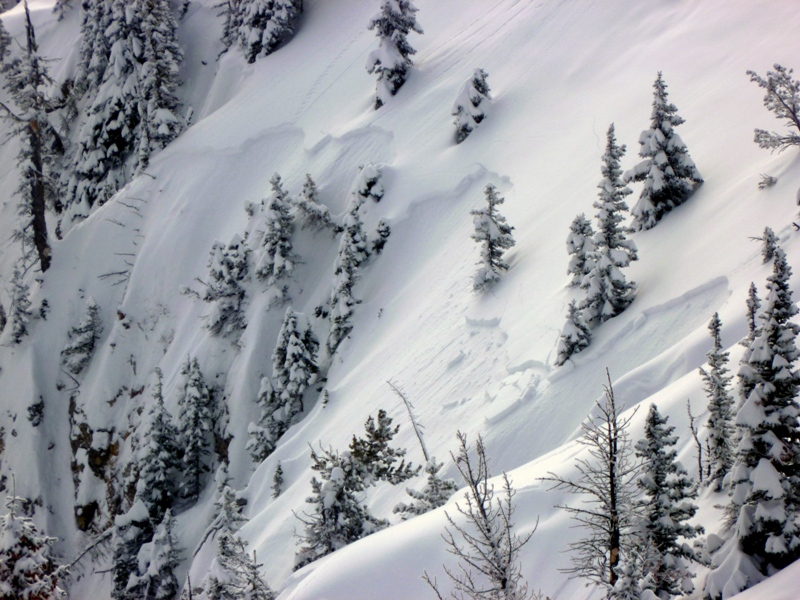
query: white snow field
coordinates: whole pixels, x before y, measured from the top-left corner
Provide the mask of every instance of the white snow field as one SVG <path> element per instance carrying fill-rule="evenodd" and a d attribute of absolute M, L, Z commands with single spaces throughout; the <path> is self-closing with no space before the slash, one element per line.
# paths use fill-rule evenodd
<path fill-rule="evenodd" d="M 60 540 L 56 549 L 69 562 L 90 540 L 74 525 L 74 502 L 104 501 L 106 483 L 87 472 L 75 491 L 70 467 L 69 400 L 77 396 L 101 448 L 103 430 L 119 445 L 118 466 L 131 458 L 127 432 L 150 402 L 154 368 L 163 369 L 166 406 L 175 415 L 181 365 L 195 355 L 228 404 L 232 484 L 248 499 L 243 532 L 280 600 L 413 600 L 436 597 L 420 577 L 425 569 L 448 589 L 442 564 L 455 565 L 440 536 L 463 491 L 443 508 L 402 523 L 391 508 L 407 498 L 403 486 L 379 485 L 368 492 L 369 509 L 396 524 L 293 573 L 296 538 L 312 475 L 309 444 L 343 449 L 381 407 L 402 427 L 395 440 L 415 463 L 425 463 L 404 407 L 386 381 L 402 387 L 425 429 L 425 443 L 453 478 L 457 431 L 485 438 L 494 475 L 507 471 L 517 491 L 515 525 L 520 534 L 539 526 L 522 553 L 523 576 L 552 600 L 600 599 L 602 591 L 558 571 L 570 565 L 566 547 L 582 534 L 554 504 L 574 501 L 538 479 L 552 472 L 569 476 L 582 449 L 575 441 L 610 372 L 617 399 L 636 412 L 630 435 L 639 439 L 649 403 L 656 403 L 680 435 L 679 455 L 690 474 L 698 470 L 686 412 L 687 398 L 704 423 L 706 402 L 699 371 L 712 344 L 706 325 L 717 310 L 735 374 L 746 330 L 745 298 L 751 281 L 762 291 L 772 267 L 762 264 L 760 242 L 750 240 L 771 226 L 794 267 L 795 300 L 800 292 L 797 198 L 800 170 L 797 148 L 772 154 L 753 143 L 753 128 L 783 128 L 762 105 L 762 90 L 748 81 L 747 68 L 763 74 L 775 63 L 800 68 L 800 9 L 792 1 L 654 0 L 415 0 L 424 35 L 409 35 L 415 66 L 400 92 L 378 111 L 372 109 L 376 81 L 363 66 L 377 39 L 366 26 L 379 0 L 306 0 L 296 36 L 273 54 L 248 65 L 236 48 L 216 60 L 222 48 L 215 0 L 193 0 L 179 28 L 184 51 L 182 99 L 193 110 L 192 125 L 116 196 L 53 244 L 53 267 L 32 287 L 34 308 L 47 298 L 50 310 L 20 345 L 0 337 L 0 425 L 5 431 L 0 473 L 16 475 L 17 494 L 42 500 L 34 520 Z M 248 423 L 257 419 L 259 379 L 271 373 L 271 356 L 285 309 L 269 307 L 262 283 L 248 285 L 247 327 L 238 343 L 210 335 L 203 322 L 211 307 L 181 289 L 201 290 L 213 241 L 227 242 L 247 226 L 246 204 L 269 196 L 269 180 L 276 171 L 295 195 L 309 172 L 336 219 L 344 215 L 361 163 L 381 167 L 385 197 L 364 204 L 366 230 L 372 235 L 380 218 L 393 230 L 384 251 L 361 270 L 353 332 L 336 353 L 327 378 L 328 403 L 310 395 L 303 420 L 289 430 L 267 461 L 255 466 L 245 448 Z M 628 146 L 623 169 L 636 165 L 639 133 L 649 125 L 653 81 L 660 70 L 685 123 L 678 130 L 706 182 L 654 229 L 632 235 L 640 254 L 625 274 L 639 285 L 637 298 L 625 312 L 596 329 L 590 347 L 554 368 L 556 345 L 569 302 L 582 295 L 568 284 L 565 241 L 571 221 L 581 211 L 593 219 L 606 129 L 615 122 L 618 141 Z M 497 185 L 517 243 L 507 256 L 511 269 L 483 295 L 472 291 L 478 256 L 470 210 L 481 206 L 486 183 Z M 338 242 L 328 235 L 297 229 L 293 243 L 301 258 L 289 290 L 294 310 L 309 316 L 329 297 Z M 29 1 L 42 54 L 59 59 L 50 68 L 58 81 L 70 75 L 78 57 L 79 3 L 58 23 L 50 0 Z M 0 301 L 8 308 L 11 274 L 19 249 L 9 239 L 16 217 L 16 140 L 0 146 Z M 214 556 L 213 542 L 192 558 L 216 499 L 212 480 L 196 505 L 176 517 L 185 559 L 177 578 L 200 586 Z M 61 371 L 59 354 L 91 296 L 100 304 L 104 328 L 99 347 L 78 383 Z M 450 106 L 476 67 L 486 70 L 492 91 L 487 118 L 458 146 Z M 108 598 L 108 561 L 82 561 L 69 591 L 72 598 Z M 740 600 L 798 598 L 800 567 L 794 565 L 739 596 Z M 696 522 L 717 533 L 726 496 L 705 490 Z M 1 15 L 7 29 L 20 41 L 24 32 L 21 6 Z M 27 407 L 42 397 L 45 421 L 35 429 L 26 417 Z M 272 476 L 279 460 L 284 472 L 284 492 L 272 499 Z M 779 179 L 766 191 L 757 188 L 762 172 Z M 327 321 L 311 318 L 318 336 L 324 341 Z M 696 599 L 707 570 L 698 567 Z M 631 207 L 642 186 L 632 183 Z M 408 485 L 422 488 L 423 476 Z"/>

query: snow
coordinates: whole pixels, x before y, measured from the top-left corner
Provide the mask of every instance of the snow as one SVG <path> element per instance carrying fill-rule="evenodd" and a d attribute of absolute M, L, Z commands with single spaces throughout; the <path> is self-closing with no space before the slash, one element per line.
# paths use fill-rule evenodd
<path fill-rule="evenodd" d="M 747 240 L 771 226 L 793 265 L 800 262 L 795 230 L 800 172 L 797 151 L 769 154 L 752 142 L 753 127 L 780 127 L 761 105 L 762 90 L 747 81 L 746 69 L 763 72 L 776 62 L 797 67 L 799 14 L 792 3 L 609 1 L 600 3 L 416 0 L 425 34 L 409 39 L 417 52 L 406 84 L 378 111 L 372 110 L 376 79 L 364 71 L 364 62 L 377 41 L 367 26 L 376 2 L 308 0 L 292 41 L 249 66 L 235 47 L 219 59 L 217 0 L 194 0 L 179 29 L 184 48 L 182 102 L 195 111 L 190 129 L 153 157 L 147 171 L 53 246 L 54 263 L 41 284 L 32 283 L 34 311 L 45 297 L 52 307 L 47 320 L 33 319 L 25 342 L 0 346 L 0 424 L 6 431 L 1 471 L 17 473 L 18 494 L 44 500 L 35 517 L 55 537 L 64 556 L 75 556 L 89 539 L 74 526 L 68 411 L 73 381 L 61 372 L 60 353 L 92 296 L 101 308 L 104 331 L 80 380 L 79 400 L 93 429 L 92 448 L 105 449 L 150 401 L 153 368 L 164 371 L 165 406 L 176 415 L 181 366 L 193 355 L 229 401 L 233 484 L 248 501 L 244 534 L 282 600 L 375 598 L 409 600 L 432 595 L 420 577 L 424 569 L 443 580 L 442 564 L 452 564 L 440 536 L 461 492 L 443 508 L 401 523 L 390 509 L 406 498 L 405 486 L 380 486 L 368 493 L 370 511 L 398 523 L 293 573 L 295 512 L 310 493 L 309 444 L 342 450 L 369 415 L 384 407 L 401 427 L 397 439 L 416 463 L 425 463 L 404 407 L 385 381 L 394 381 L 412 402 L 432 455 L 447 459 L 458 430 L 484 436 L 494 474 L 507 470 L 518 491 L 516 521 L 520 534 L 540 525 L 522 555 L 524 574 L 548 596 L 581 600 L 602 595 L 559 572 L 569 561 L 561 551 L 580 534 L 554 505 L 565 500 L 537 479 L 549 471 L 568 473 L 580 450 L 573 442 L 609 371 L 618 397 L 630 409 L 653 401 L 676 427 L 683 464 L 696 465 L 685 412 L 686 398 L 702 414 L 705 398 L 697 371 L 711 346 L 706 323 L 717 310 L 734 373 L 747 327 L 745 301 L 751 280 L 762 290 L 771 268 L 762 264 L 760 244 Z M 361 206 L 368 236 L 382 218 L 392 225 L 385 249 L 361 270 L 351 336 L 338 348 L 325 384 L 329 402 L 309 397 L 304 419 L 285 434 L 275 453 L 259 466 L 249 460 L 247 426 L 260 416 L 256 400 L 283 318 L 257 283 L 251 286 L 245 330 L 235 346 L 204 328 L 210 307 L 179 290 L 207 277 L 211 244 L 242 234 L 248 222 L 243 206 L 269 197 L 269 179 L 278 171 L 291 197 L 299 192 L 309 172 L 334 220 L 341 223 L 359 180 L 379 166 L 384 198 Z M 650 115 L 653 77 L 661 69 L 684 123 L 679 130 L 706 182 L 693 196 L 650 231 L 633 234 L 640 258 L 625 271 L 639 291 L 628 310 L 594 330 L 592 344 L 559 369 L 553 366 L 567 305 L 578 293 L 569 283 L 564 239 L 576 214 L 593 213 L 605 130 L 614 121 L 619 142 L 629 146 L 623 169 L 639 162 L 631 151 Z M 471 280 L 480 257 L 469 211 L 483 205 L 485 184 L 496 184 L 517 245 L 503 257 L 511 266 L 488 294 L 474 294 Z M 290 292 L 294 311 L 308 315 L 329 298 L 338 243 L 325 232 L 295 229 L 294 249 L 299 255 Z M 455 146 L 450 108 L 457 92 L 478 64 L 492 75 L 492 117 Z M 50 68 L 62 80 L 74 63 L 77 7 L 56 24 L 51 0 L 30 1 L 42 54 L 63 58 Z M 15 140 L 0 146 L 0 239 L 7 240 L 16 210 Z M 190 557 L 204 530 L 215 494 L 208 489 L 196 507 L 176 516 L 176 532 Z M 788 600 L 800 579 L 800 568 L 792 566 L 736 598 Z M 713 534 L 720 529 L 722 495 L 704 494 L 698 520 Z M 6 306 L 16 247 L 8 242 L 0 258 L 0 301 Z M 70 589 L 76 597 L 106 597 L 108 582 L 88 574 Z M 202 551 L 191 564 L 191 580 L 200 583 L 210 567 L 214 551 Z M 34 429 L 25 411 L 41 394 L 46 405 L 44 424 Z M 88 476 L 78 498 L 103 500 L 104 482 Z M 12 36 L 22 33 L 21 7 L 2 15 Z M 279 460 L 284 472 L 283 493 L 273 500 L 270 483 Z M 768 190 L 756 189 L 762 172 L 779 178 Z M 640 438 L 645 410 L 632 422 L 632 438 Z M 441 477 L 455 477 L 455 467 L 446 459 Z M 131 458 L 123 442 L 119 462 Z M 177 575 L 183 584 L 188 564 Z"/>

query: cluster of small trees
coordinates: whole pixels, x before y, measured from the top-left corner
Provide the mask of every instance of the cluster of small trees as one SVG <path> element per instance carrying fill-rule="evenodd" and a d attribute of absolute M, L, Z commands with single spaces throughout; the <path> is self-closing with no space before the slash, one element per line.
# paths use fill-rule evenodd
<path fill-rule="evenodd" d="M 586 348 L 590 343 L 592 330 L 601 323 L 620 314 L 631 304 L 636 294 L 636 284 L 627 280 L 622 270 L 638 258 L 636 244 L 625 237 L 636 230 L 651 229 L 668 212 L 685 201 L 702 179 L 687 150 L 674 128 L 684 122 L 677 114 L 677 108 L 667 100 L 666 86 L 660 71 L 654 84 L 654 96 L 650 127 L 642 132 L 639 141 L 641 162 L 631 170 L 623 173 L 620 164 L 627 148 L 617 143 L 613 124 L 608 128 L 606 149 L 601 169 L 603 178 L 598 185 L 600 192 L 596 202 L 598 230 L 596 234 L 583 213 L 572 222 L 567 240 L 567 250 L 571 256 L 568 272 L 572 277 L 571 283 L 586 291 L 585 297 L 581 302 L 573 301 L 569 306 L 567 318 L 558 346 L 556 364 L 561 366 L 574 354 Z M 632 193 L 627 184 L 639 181 L 644 183 L 639 199 L 632 211 L 632 226 L 623 225 L 628 208 L 624 198 Z"/>
<path fill-rule="evenodd" d="M 264 57 L 272 53 L 293 34 L 298 20 L 303 10 L 303 0 L 226 0 L 220 4 L 223 21 L 222 41 L 226 50 L 234 45 L 239 45 L 248 63 L 254 63 L 257 58 Z"/>

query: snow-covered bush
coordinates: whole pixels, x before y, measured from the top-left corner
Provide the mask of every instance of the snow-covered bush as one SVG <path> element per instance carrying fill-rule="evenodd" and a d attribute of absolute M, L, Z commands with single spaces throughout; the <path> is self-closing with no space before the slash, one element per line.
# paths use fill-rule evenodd
<path fill-rule="evenodd" d="M 90 298 L 87 303 L 85 314 L 79 324 L 71 329 L 69 333 L 70 340 L 61 353 L 62 363 L 67 370 L 74 375 L 79 374 L 90 361 L 96 345 L 103 330 L 102 321 L 100 317 L 100 308 L 94 299 Z"/>

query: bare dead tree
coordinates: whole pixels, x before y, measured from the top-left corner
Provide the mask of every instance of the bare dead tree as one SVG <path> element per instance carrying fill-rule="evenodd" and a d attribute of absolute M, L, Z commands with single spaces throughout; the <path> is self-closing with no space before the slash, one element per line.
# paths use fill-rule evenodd
<path fill-rule="evenodd" d="M 636 488 L 634 482 L 639 469 L 627 430 L 634 413 L 626 417 L 621 416 L 623 407 L 617 405 L 609 374 L 607 369 L 607 383 L 604 387 L 604 401 L 596 401 L 596 413 L 582 425 L 583 435 L 577 442 L 588 448 L 589 458 L 577 459 L 578 476 L 573 479 L 552 473 L 542 480 L 553 482 L 553 488 L 582 496 L 581 506 L 556 505 L 569 513 L 586 534 L 582 539 L 569 545 L 569 550 L 572 554 L 572 566 L 563 571 L 573 577 L 583 577 L 593 584 L 604 587 L 610 592 L 618 580 L 618 568 L 625 557 L 635 546 L 635 538 L 631 530 L 635 510 L 633 500 Z"/>
<path fill-rule="evenodd" d="M 456 509 L 467 522 L 462 524 L 449 514 L 445 513 L 450 526 L 442 536 L 448 547 L 448 552 L 458 559 L 458 568 L 442 567 L 454 588 L 447 597 L 456 600 L 527 600 L 541 596 L 528 592 L 528 585 L 522 575 L 519 554 L 521 549 L 531 538 L 536 529 L 522 536 L 513 533 L 513 499 L 515 492 L 506 473 L 502 475 L 503 483 L 499 498 L 495 501 L 495 488 L 491 483 L 485 447 L 482 438 L 478 436 L 475 446 L 475 458 L 471 457 L 465 434 L 458 432 L 459 450 L 457 455 L 451 455 L 466 485 L 464 497 L 465 504 L 456 504 Z M 422 577 L 434 591 L 440 600 L 445 600 L 435 579 L 425 571 Z"/>
<path fill-rule="evenodd" d="M 687 399 L 687 412 L 689 419 L 689 427 L 697 449 L 698 478 L 701 485 L 702 484 L 704 475 L 703 468 L 703 447 L 699 437 L 698 429 L 696 422 L 697 417 L 692 414 L 690 399 Z"/>
<path fill-rule="evenodd" d="M 429 462 L 431 459 L 424 441 L 422 430 L 425 427 L 418 423 L 417 419 L 413 412 L 413 406 L 402 389 L 390 380 L 387 380 L 387 383 L 393 391 L 403 402 L 407 410 L 412 426 L 420 444 L 426 462 Z"/>

